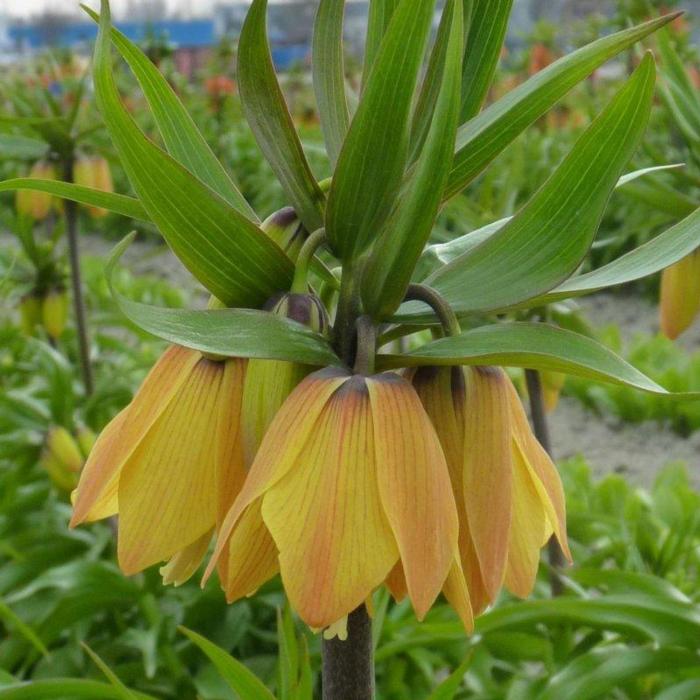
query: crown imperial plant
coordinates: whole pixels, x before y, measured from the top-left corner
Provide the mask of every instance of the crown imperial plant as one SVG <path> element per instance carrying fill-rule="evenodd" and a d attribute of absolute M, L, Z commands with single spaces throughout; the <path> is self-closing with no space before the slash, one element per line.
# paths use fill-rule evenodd
<path fill-rule="evenodd" d="M 513 217 L 444 244 L 431 244 L 431 231 L 444 204 L 456 196 L 523 132 L 596 68 L 675 18 L 672 14 L 611 34 L 555 61 L 485 108 L 511 8 L 512 0 L 447 0 L 433 40 L 434 0 L 371 0 L 362 83 L 356 95 L 345 81 L 342 0 L 320 0 L 313 38 L 313 85 L 333 178 L 320 184 L 312 172 L 277 81 L 266 35 L 266 0 L 253 0 L 240 36 L 237 83 L 246 118 L 290 205 L 262 222 L 213 153 L 172 88 L 143 53 L 111 25 L 108 1 L 103 0 L 99 14 L 87 10 L 100 25 L 94 60 L 95 99 L 136 197 L 64 185 L 59 195 L 151 222 L 194 277 L 218 302 L 206 310 L 162 309 L 135 302 L 112 290 L 121 310 L 138 326 L 172 343 L 125 410 L 104 430 L 90 454 L 76 491 L 73 524 L 119 514 L 119 563 L 127 575 L 163 561 L 165 582 L 180 583 L 195 572 L 213 537 L 217 545 L 206 574 L 216 571 L 229 601 L 252 594 L 278 571 L 292 606 L 308 626 L 326 629 L 322 681 L 326 698 L 372 697 L 370 597 L 381 586 L 409 599 L 421 619 L 442 592 L 465 623 L 466 632 L 503 586 L 524 597 L 533 587 L 540 549 L 553 534 L 568 557 L 564 499 L 555 467 L 532 433 L 516 391 L 501 367 L 518 367 L 583 376 L 663 395 L 666 391 L 592 338 L 544 323 L 514 320 L 514 314 L 653 274 L 689 255 L 700 242 L 700 213 L 695 212 L 650 243 L 599 269 L 579 274 L 611 195 L 643 136 L 654 94 L 655 66 L 648 53 L 543 184 Z M 142 89 L 164 145 L 149 140 L 125 108 L 113 75 L 112 47 L 124 58 Z M 129 240 L 119 245 L 107 269 L 111 274 Z"/>

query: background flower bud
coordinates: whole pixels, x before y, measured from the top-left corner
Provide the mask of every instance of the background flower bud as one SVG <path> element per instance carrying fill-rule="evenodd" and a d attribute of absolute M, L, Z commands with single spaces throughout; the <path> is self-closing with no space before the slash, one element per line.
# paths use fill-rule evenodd
<path fill-rule="evenodd" d="M 75 162 L 73 177 L 76 184 L 89 187 L 107 192 L 113 192 L 114 189 L 112 177 L 108 162 L 105 158 L 97 156 L 91 157 L 81 157 Z M 107 210 L 99 207 L 89 206 L 87 209 L 89 214 L 94 218 L 102 218 L 108 214 Z"/>
<path fill-rule="evenodd" d="M 287 255 L 293 261 L 295 261 L 304 242 L 307 236 L 307 232 L 298 216 L 292 207 L 285 207 L 272 214 L 262 223 L 261 228 Z"/>
<path fill-rule="evenodd" d="M 16 197 L 16 208 L 18 213 L 22 215 L 28 216 L 37 221 L 41 221 L 47 217 L 54 203 L 54 198 L 48 193 L 25 190 L 18 190 Z M 44 161 L 39 161 L 30 169 L 29 177 L 33 178 L 54 180 L 57 179 L 56 171 L 53 165 Z"/>
<path fill-rule="evenodd" d="M 68 307 L 68 300 L 65 290 L 58 288 L 51 289 L 43 300 L 41 310 L 42 322 L 48 335 L 55 340 L 61 336 L 65 328 L 67 319 Z"/>

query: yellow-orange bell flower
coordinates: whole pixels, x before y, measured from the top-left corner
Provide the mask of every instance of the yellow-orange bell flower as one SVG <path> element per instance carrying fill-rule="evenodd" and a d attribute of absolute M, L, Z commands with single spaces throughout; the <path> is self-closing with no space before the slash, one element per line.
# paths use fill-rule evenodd
<path fill-rule="evenodd" d="M 386 579 L 399 560 L 403 567 L 409 596 L 419 619 L 429 610 L 457 559 L 458 520 L 444 456 L 437 436 L 412 386 L 396 374 L 382 374 L 366 377 L 327 367 L 306 377 L 284 403 L 267 431 L 243 488 L 226 517 L 218 536 L 217 548 L 206 575 L 218 561 L 222 585 L 229 601 L 251 594 L 279 570 L 291 604 L 308 625 L 317 629 L 331 626 L 362 604 Z"/>
<path fill-rule="evenodd" d="M 669 339 L 674 339 L 681 335 L 691 324 L 700 311 L 700 248 L 678 262 L 664 270 L 662 274 L 660 298 L 660 324 L 661 330 Z"/>
<path fill-rule="evenodd" d="M 469 368 L 425 367 L 411 372 L 411 379 L 438 433 L 446 455 L 460 520 L 459 544 L 462 570 L 466 579 L 473 611 L 476 615 L 493 602 L 504 584 L 514 595 L 527 597 L 533 588 L 539 562 L 539 552 L 552 533 L 556 534 L 566 556 L 570 558 L 566 535 L 565 510 L 563 491 L 555 466 L 533 435 L 518 395 L 507 374 L 498 368 L 484 367 Z"/>
<path fill-rule="evenodd" d="M 214 361 L 193 350 L 172 346 L 163 355 L 148 375 L 131 403 L 115 417 L 100 435 L 90 453 L 74 495 L 74 509 L 71 526 L 119 514 L 118 555 L 120 567 L 128 576 L 159 562 L 169 562 L 161 571 L 166 583 L 182 583 L 193 574 L 205 554 L 212 534 L 240 489 L 245 476 L 239 435 L 241 398 L 246 361 L 238 359 Z"/>

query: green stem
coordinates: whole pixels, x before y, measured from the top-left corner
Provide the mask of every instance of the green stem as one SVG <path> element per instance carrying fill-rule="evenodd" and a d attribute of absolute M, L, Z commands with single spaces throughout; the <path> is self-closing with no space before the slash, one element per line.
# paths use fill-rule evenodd
<path fill-rule="evenodd" d="M 308 284 L 309 270 L 315 254 L 319 247 L 326 242 L 325 228 L 320 228 L 311 234 L 304 243 L 301 248 L 297 258 L 293 280 L 290 292 L 304 294 L 308 292 Z"/>
<path fill-rule="evenodd" d="M 356 321 L 360 314 L 359 298 L 356 292 L 356 282 L 352 267 L 348 267 L 343 270 L 338 302 L 333 329 L 333 342 L 336 352 L 349 368 L 354 365 L 356 346 Z"/>
<path fill-rule="evenodd" d="M 76 202 L 64 200 L 64 213 L 69 256 L 73 303 L 78 343 L 79 358 L 86 397 L 93 393 L 93 379 L 89 353 L 89 344 L 85 306 L 82 289 L 78 235 L 78 214 Z M 72 155 L 63 158 L 63 180 L 68 183 L 74 183 L 74 160 Z"/>
<path fill-rule="evenodd" d="M 405 297 L 407 301 L 414 300 L 423 302 L 432 308 L 436 314 L 446 335 L 453 336 L 461 334 L 461 328 L 457 316 L 446 300 L 437 292 L 428 286 L 418 284 L 410 284 Z"/>
<path fill-rule="evenodd" d="M 357 348 L 354 369 L 355 373 L 368 376 L 374 373 L 375 369 L 375 361 L 377 337 L 376 328 L 369 316 L 364 315 L 359 318 L 357 322 Z"/>

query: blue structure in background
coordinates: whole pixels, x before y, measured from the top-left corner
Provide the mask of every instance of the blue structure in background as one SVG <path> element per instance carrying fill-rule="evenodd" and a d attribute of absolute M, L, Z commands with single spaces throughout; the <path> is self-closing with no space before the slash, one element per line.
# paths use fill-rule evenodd
<path fill-rule="evenodd" d="M 180 49 L 193 50 L 214 47 L 222 37 L 217 35 L 214 19 L 197 19 L 193 20 L 170 20 L 151 22 L 116 22 L 116 27 L 131 40 L 138 44 L 150 36 L 162 38 L 171 43 L 176 51 Z M 11 46 L 20 52 L 41 50 L 50 46 L 89 47 L 97 38 L 97 26 L 94 22 L 69 23 L 54 29 L 49 40 L 45 31 L 40 26 L 30 25 L 20 25 L 10 26 L 8 33 Z M 286 43 L 285 37 L 272 32 L 271 37 L 273 61 L 278 69 L 284 70 L 307 59 L 311 47 L 305 43 Z"/>

